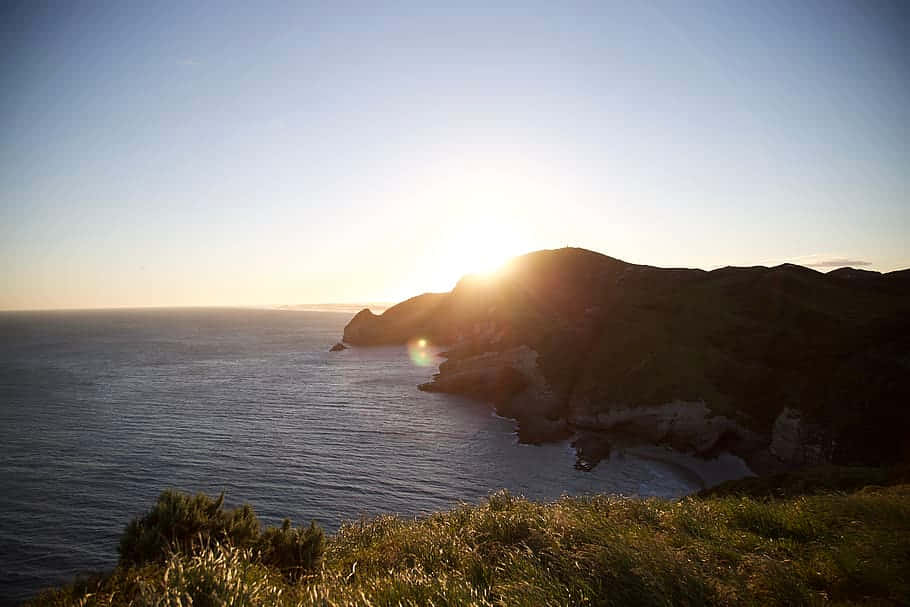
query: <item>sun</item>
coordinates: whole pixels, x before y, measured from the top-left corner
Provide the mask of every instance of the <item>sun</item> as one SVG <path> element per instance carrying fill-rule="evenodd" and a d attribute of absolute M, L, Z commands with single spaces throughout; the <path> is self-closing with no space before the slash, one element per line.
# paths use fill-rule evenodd
<path fill-rule="evenodd" d="M 445 275 L 452 285 L 465 275 L 472 275 L 493 278 L 509 260 L 523 252 L 522 245 L 505 230 L 498 230 L 493 227 L 484 227 L 465 231 L 456 238 L 452 238 L 452 243 L 445 251 L 445 255 L 441 260 L 441 274 Z"/>

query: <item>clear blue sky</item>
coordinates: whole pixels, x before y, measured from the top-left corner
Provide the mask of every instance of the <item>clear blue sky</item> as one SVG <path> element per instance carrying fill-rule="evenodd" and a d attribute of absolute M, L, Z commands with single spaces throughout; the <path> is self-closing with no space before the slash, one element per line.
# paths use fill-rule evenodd
<path fill-rule="evenodd" d="M 0 308 L 22 308 L 325 302 L 397 299 L 423 291 L 449 289 L 461 273 L 489 267 L 511 254 L 572 244 L 644 264 L 703 267 L 799 262 L 824 266 L 845 261 L 882 271 L 910 266 L 910 4 L 899 2 L 825 2 L 513 3 L 345 3 L 71 2 L 51 8 L 3 3 L 0 26 Z"/>

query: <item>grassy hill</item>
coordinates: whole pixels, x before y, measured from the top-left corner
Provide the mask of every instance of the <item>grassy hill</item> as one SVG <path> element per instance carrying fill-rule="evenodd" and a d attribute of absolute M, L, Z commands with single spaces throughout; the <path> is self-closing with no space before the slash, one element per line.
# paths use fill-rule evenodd
<path fill-rule="evenodd" d="M 147 543 L 141 560 L 134 549 L 114 572 L 42 594 L 30 605 L 377 605 L 713 605 L 908 604 L 910 585 L 910 485 L 866 486 L 851 493 L 840 493 L 837 487 L 862 485 L 863 471 L 833 473 L 830 469 L 813 473 L 825 479 L 812 495 L 798 495 L 799 481 L 787 482 L 789 498 L 744 497 L 730 484 L 716 494 L 671 500 L 601 496 L 565 498 L 543 505 L 499 492 L 480 505 L 464 505 L 414 521 L 386 516 L 346 524 L 334 535 L 324 539 L 314 528 L 284 528 L 251 535 L 248 510 L 225 511 L 217 500 L 165 494 L 149 515 L 129 526 L 123 542 L 135 549 L 137 537 L 170 536 L 181 548 L 170 552 L 161 544 Z M 901 475 L 878 475 L 873 480 L 899 480 Z M 754 487 L 746 493 L 765 495 Z"/>

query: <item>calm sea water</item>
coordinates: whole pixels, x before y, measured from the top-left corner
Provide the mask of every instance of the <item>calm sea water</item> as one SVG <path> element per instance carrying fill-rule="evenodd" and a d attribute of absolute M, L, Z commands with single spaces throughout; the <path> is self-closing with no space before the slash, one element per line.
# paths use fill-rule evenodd
<path fill-rule="evenodd" d="M 331 531 L 344 521 L 381 513 L 415 516 L 465 501 L 477 502 L 491 490 L 503 488 L 538 499 L 597 492 L 675 496 L 694 490 L 693 480 L 667 464 L 628 456 L 604 462 L 590 472 L 574 470 L 574 455 L 566 443 L 536 447 L 517 444 L 512 422 L 495 417 L 486 405 L 447 395 L 422 393 L 415 387 L 435 373 L 435 366 L 415 366 L 403 348 L 357 348 L 329 354 L 351 314 L 271 310 L 191 309 L 76 312 L 0 313 L 0 596 L 7 605 L 25 599 L 42 587 L 63 583 L 79 572 L 108 569 L 116 563 L 117 538 L 130 518 L 145 512 L 162 489 L 171 487 L 191 492 L 226 493 L 228 504 L 250 503 L 264 522 L 274 524 L 286 516 L 298 523 L 314 519 Z"/>

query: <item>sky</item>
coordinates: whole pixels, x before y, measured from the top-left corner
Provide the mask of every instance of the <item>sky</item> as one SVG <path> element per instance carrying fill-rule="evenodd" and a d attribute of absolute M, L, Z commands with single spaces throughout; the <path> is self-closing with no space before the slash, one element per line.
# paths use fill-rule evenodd
<path fill-rule="evenodd" d="M 285 304 L 399 300 L 422 292 L 449 290 L 463 273 L 492 269 L 510 256 L 544 248 L 581 246 L 635 263 L 699 268 L 796 262 L 826 270 L 841 264 L 886 271 L 910 266 L 910 12 L 905 2 L 502 2 L 475 3 L 139 2 L 3 3 L 0 7 L 0 309 Z"/>

